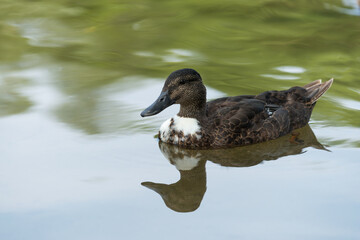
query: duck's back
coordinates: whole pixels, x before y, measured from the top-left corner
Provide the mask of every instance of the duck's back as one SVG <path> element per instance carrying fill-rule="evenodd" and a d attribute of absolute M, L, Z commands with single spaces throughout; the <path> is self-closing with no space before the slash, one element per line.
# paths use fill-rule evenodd
<path fill-rule="evenodd" d="M 290 132 L 295 129 L 305 126 L 308 122 L 316 102 L 320 97 L 331 86 L 332 80 L 322 83 L 318 80 L 303 87 L 295 87 L 282 91 L 269 91 L 256 95 L 247 95 L 232 97 L 227 97 L 214 100 L 207 103 L 207 123 L 203 130 L 205 136 L 210 139 L 208 142 L 209 147 L 228 147 L 244 145 L 261 142 L 277 138 Z"/>

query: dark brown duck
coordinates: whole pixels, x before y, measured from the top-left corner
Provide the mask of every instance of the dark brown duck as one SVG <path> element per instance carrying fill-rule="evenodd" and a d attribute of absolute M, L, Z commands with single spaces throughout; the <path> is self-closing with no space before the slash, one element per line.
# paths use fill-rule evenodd
<path fill-rule="evenodd" d="M 161 93 L 156 101 L 141 113 L 142 117 L 155 115 L 173 104 L 180 104 L 180 110 L 178 114 L 164 122 L 160 127 L 159 136 L 160 141 L 188 148 L 224 148 L 252 144 L 272 140 L 289 133 L 293 130 L 305 126 L 308 122 L 316 102 L 331 86 L 333 79 L 322 83 L 320 79 L 301 87 L 295 87 L 282 91 L 267 91 L 257 95 L 245 95 L 220 98 L 206 103 L 206 90 L 199 73 L 192 69 L 181 69 L 170 74 L 165 83 Z"/>

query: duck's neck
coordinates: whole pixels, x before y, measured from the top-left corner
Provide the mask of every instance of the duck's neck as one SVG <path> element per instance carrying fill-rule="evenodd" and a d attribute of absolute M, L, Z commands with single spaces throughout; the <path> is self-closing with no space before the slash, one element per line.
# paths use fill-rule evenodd
<path fill-rule="evenodd" d="M 181 104 L 179 113 L 177 114 L 179 117 L 194 118 L 201 122 L 205 119 L 206 115 L 206 100 L 200 102 L 188 104 Z"/>

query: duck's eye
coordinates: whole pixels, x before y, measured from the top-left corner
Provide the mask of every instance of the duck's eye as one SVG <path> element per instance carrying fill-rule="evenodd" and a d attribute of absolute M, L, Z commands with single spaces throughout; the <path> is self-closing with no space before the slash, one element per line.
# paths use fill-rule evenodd
<path fill-rule="evenodd" d="M 198 80 L 195 78 L 191 78 L 187 79 L 183 79 L 179 81 L 179 85 L 181 85 L 192 82 Z"/>

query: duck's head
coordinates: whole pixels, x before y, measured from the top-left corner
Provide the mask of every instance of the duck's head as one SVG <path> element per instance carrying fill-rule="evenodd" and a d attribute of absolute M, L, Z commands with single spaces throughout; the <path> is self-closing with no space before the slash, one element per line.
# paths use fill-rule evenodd
<path fill-rule="evenodd" d="M 144 117 L 155 115 L 159 113 L 166 108 L 174 104 L 179 104 L 182 106 L 180 107 L 187 106 L 203 107 L 206 103 L 206 89 L 202 82 L 201 77 L 199 73 L 192 69 L 181 69 L 171 73 L 168 77 L 159 96 L 156 101 L 143 111 L 142 110 L 141 116 Z"/>

